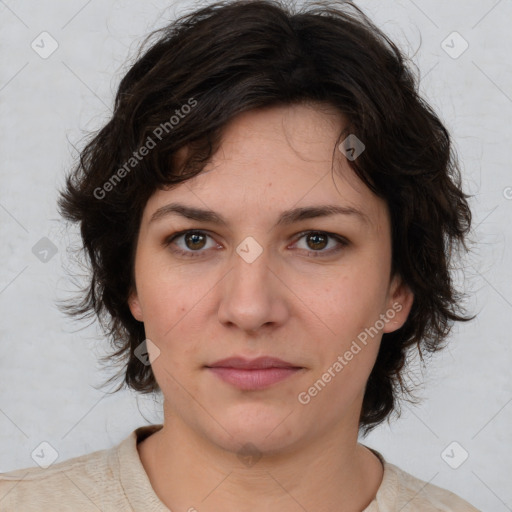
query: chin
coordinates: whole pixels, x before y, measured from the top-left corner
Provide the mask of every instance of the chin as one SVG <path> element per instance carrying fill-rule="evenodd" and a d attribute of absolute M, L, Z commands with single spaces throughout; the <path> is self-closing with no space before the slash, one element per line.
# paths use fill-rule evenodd
<path fill-rule="evenodd" d="M 222 427 L 216 424 L 215 432 L 210 431 L 203 433 L 214 443 L 226 450 L 238 455 L 245 450 L 252 450 L 270 455 L 281 453 L 286 450 L 286 446 L 291 446 L 296 441 L 295 437 L 298 436 L 298 432 L 283 421 L 288 413 L 284 414 L 269 415 L 268 410 L 263 418 L 259 418 L 257 414 L 252 414 L 250 419 L 242 413 L 233 418 L 217 417 L 218 421 Z M 211 428 L 213 423 L 209 422 L 206 428 Z"/>

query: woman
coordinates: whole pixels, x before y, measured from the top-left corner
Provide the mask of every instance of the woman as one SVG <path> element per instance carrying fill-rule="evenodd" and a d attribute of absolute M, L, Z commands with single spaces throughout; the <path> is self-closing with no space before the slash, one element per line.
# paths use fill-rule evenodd
<path fill-rule="evenodd" d="M 308 511 L 466 511 L 477 510 L 455 494 L 409 475 L 357 440 L 388 418 L 407 389 L 402 380 L 406 355 L 415 345 L 422 351 L 438 351 L 453 322 L 466 320 L 449 276 L 452 249 L 463 244 L 472 222 L 447 131 L 430 107 L 418 95 L 415 81 L 398 49 L 353 4 L 316 4 L 297 11 L 274 2 L 259 0 L 213 4 L 184 17 L 155 33 L 157 40 L 142 54 L 120 83 L 112 118 L 86 146 L 58 201 L 64 218 L 78 223 L 93 272 L 81 301 L 68 310 L 76 315 L 96 313 L 117 350 L 112 357 L 127 357 L 123 383 L 142 393 L 161 391 L 164 397 L 164 423 L 139 428 L 117 446 L 49 466 L 11 472 L 0 476 L 1 510 Z"/>

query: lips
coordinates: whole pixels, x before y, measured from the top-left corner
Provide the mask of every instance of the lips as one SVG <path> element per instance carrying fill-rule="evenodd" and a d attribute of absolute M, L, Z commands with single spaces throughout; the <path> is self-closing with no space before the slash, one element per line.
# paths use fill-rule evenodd
<path fill-rule="evenodd" d="M 232 357 L 217 361 L 205 367 L 214 375 L 223 381 L 243 391 L 253 391 L 265 389 L 298 373 L 302 368 L 291 363 L 280 359 L 268 356 L 265 356 L 254 359 L 246 359 L 242 357 Z"/>
<path fill-rule="evenodd" d="M 301 368 L 301 367 L 280 359 L 268 356 L 264 356 L 254 359 L 248 359 L 237 356 L 220 360 L 206 366 L 210 368 L 231 368 L 245 370 L 252 370 L 274 368 Z"/>

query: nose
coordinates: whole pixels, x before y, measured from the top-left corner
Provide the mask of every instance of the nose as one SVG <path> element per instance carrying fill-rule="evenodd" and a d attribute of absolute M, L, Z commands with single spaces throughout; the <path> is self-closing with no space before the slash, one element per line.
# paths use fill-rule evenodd
<path fill-rule="evenodd" d="M 232 328 L 235 326 L 244 331 L 255 332 L 271 326 L 278 327 L 284 323 L 289 313 L 286 297 L 286 287 L 278 276 L 278 269 L 274 269 L 268 255 L 268 251 L 263 250 L 253 261 L 237 253 L 233 253 L 233 264 L 231 269 L 219 285 L 219 300 L 218 317 L 220 322 Z"/>

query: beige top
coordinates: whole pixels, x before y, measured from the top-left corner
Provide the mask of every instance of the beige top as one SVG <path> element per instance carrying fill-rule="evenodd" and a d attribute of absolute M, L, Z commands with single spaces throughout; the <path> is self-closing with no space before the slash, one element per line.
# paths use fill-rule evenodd
<path fill-rule="evenodd" d="M 136 429 L 117 446 L 55 463 L 47 468 L 31 467 L 0 474 L 0 512 L 6 512 L 99 512 L 170 512 L 155 493 L 142 464 L 137 449 L 137 443 L 162 427 L 162 425 L 148 425 Z M 374 500 L 363 512 L 479 512 L 478 510 L 453 493 L 418 479 L 385 461 L 380 453 L 372 450 L 384 464 L 383 480 Z"/>

